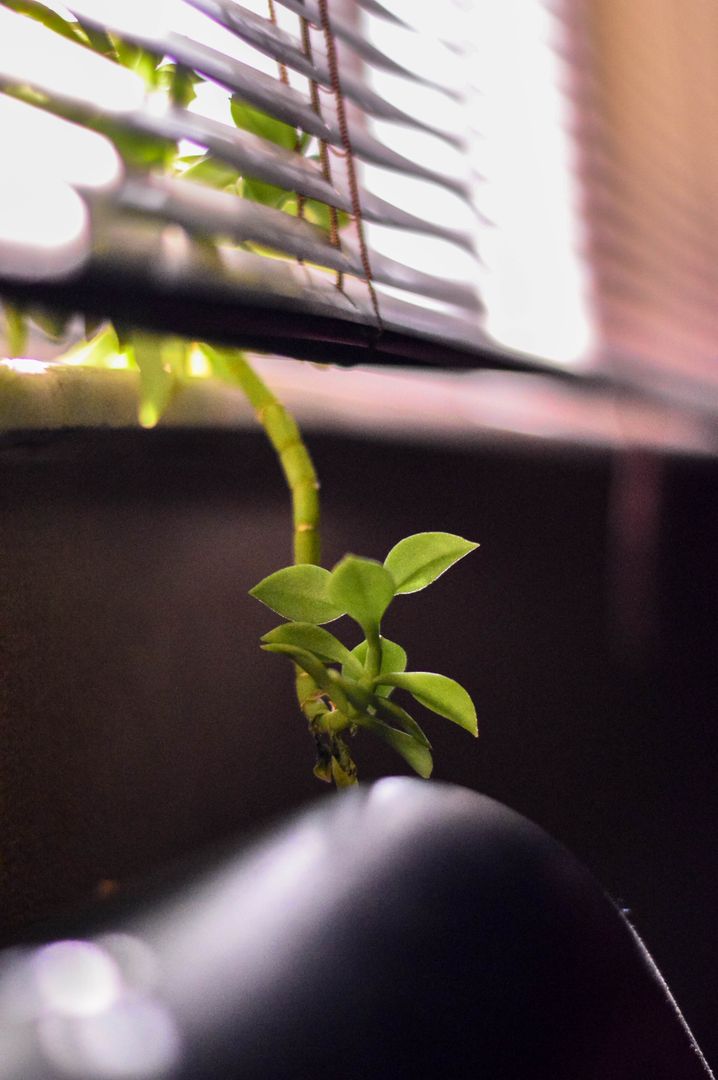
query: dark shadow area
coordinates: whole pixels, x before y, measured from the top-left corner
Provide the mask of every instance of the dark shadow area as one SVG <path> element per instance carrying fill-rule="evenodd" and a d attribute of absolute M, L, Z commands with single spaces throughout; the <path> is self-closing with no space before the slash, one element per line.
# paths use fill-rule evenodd
<path fill-rule="evenodd" d="M 616 465 L 607 454 L 537 451 L 535 447 L 454 449 L 319 436 L 310 438 L 323 484 L 326 564 L 350 550 L 380 559 L 399 538 L 415 530 L 444 529 L 481 541 L 481 549 L 426 592 L 397 601 L 385 630 L 408 648 L 411 669 L 440 670 L 464 683 L 477 701 L 481 736 L 477 743 L 445 721 L 428 719 L 438 776 L 486 793 L 539 823 L 574 851 L 632 916 L 711 1061 L 718 1059 L 714 1014 L 718 990 L 715 760 L 718 511 L 715 463 L 663 459 L 650 575 L 653 603 L 643 606 L 638 638 L 617 631 L 617 620 L 632 602 L 630 582 L 616 572 L 622 550 L 610 521 Z M 3 761 L 2 928 L 7 940 L 19 926 L 87 901 L 102 880 L 132 882 L 156 867 L 267 821 L 325 791 L 311 775 L 312 748 L 293 706 L 290 667 L 256 648 L 259 635 L 279 621 L 245 594 L 258 579 L 289 561 L 287 500 L 271 452 L 254 433 L 75 432 L 15 441 L 0 452 L 3 635 L 0 644 Z M 404 771 L 401 760 L 364 738 L 355 747 L 364 778 Z"/>

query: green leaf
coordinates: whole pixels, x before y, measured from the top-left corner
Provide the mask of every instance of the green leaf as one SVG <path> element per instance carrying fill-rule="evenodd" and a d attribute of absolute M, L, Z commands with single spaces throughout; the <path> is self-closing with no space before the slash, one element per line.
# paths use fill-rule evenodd
<path fill-rule="evenodd" d="M 106 32 L 91 26 L 80 19 L 78 24 L 85 36 L 88 44 L 93 51 L 116 61 L 117 55 L 115 46 Z"/>
<path fill-rule="evenodd" d="M 238 95 L 234 95 L 231 99 L 230 105 L 232 118 L 237 127 L 268 140 L 294 152 L 298 137 L 295 128 L 244 102 Z"/>
<path fill-rule="evenodd" d="M 281 187 L 256 179 L 250 179 L 245 177 L 242 182 L 241 191 L 242 197 L 254 202 L 273 207 L 278 207 L 287 197 L 287 192 Z"/>
<path fill-rule="evenodd" d="M 201 155 L 193 160 L 191 164 L 181 174 L 182 178 L 205 184 L 212 187 L 222 189 L 237 182 L 239 175 L 237 170 L 216 158 L 209 155 Z M 189 159 L 179 159 L 180 164 Z"/>
<path fill-rule="evenodd" d="M 408 691 L 421 704 L 432 711 L 452 721 L 476 736 L 478 732 L 476 712 L 470 696 L 462 686 L 450 678 L 436 673 L 415 672 L 413 673 L 387 673 L 378 677 L 383 682 Z"/>
<path fill-rule="evenodd" d="M 114 124 L 111 119 L 107 120 L 101 117 L 88 125 L 109 137 L 128 166 L 145 170 L 155 166 L 163 168 L 171 162 L 175 153 L 174 143 L 157 136 L 131 131 Z"/>
<path fill-rule="evenodd" d="M 141 393 L 138 417 L 142 427 L 151 428 L 157 424 L 170 402 L 175 386 L 175 377 L 166 351 L 163 347 L 163 339 L 157 335 L 141 333 L 133 333 L 131 345 L 135 360 L 139 368 Z"/>
<path fill-rule="evenodd" d="M 127 42 L 112 34 L 111 39 L 114 45 L 118 61 L 121 65 L 134 71 L 142 77 L 148 87 L 153 89 L 156 85 L 158 76 L 157 70 L 162 59 L 161 55 L 152 52 L 139 45 Z"/>
<path fill-rule="evenodd" d="M 62 360 L 78 366 L 98 368 L 110 368 L 115 366 L 118 359 L 124 358 L 126 363 L 129 358 L 124 356 L 124 349 L 120 346 L 115 328 L 111 325 L 107 325 L 88 340 L 79 342 L 67 350 L 62 356 Z M 134 364 L 134 355 L 131 362 Z"/>
<path fill-rule="evenodd" d="M 209 363 L 213 376 L 234 385 L 242 385 L 240 374 L 240 361 L 245 358 L 245 354 L 234 348 L 221 348 L 209 346 L 205 343 L 200 343 L 198 347 Z"/>
<path fill-rule="evenodd" d="M 342 766 L 336 758 L 332 755 L 330 764 L 331 772 L 331 777 L 338 789 L 352 786 L 357 783 L 356 776 L 346 772 Z"/>
<path fill-rule="evenodd" d="M 394 578 L 397 594 L 411 593 L 421 590 L 433 582 L 455 563 L 480 545 L 455 535 L 443 532 L 424 532 L 404 538 L 393 547 L 385 559 L 384 565 Z"/>
<path fill-rule="evenodd" d="M 344 614 L 344 608 L 329 598 L 327 588 L 331 574 L 324 568 L 309 564 L 302 564 L 284 568 L 268 576 L 250 590 L 250 595 L 284 617 L 293 621 L 320 624 L 330 622 Z"/>
<path fill-rule="evenodd" d="M 157 70 L 155 79 L 157 87 L 167 91 L 172 103 L 180 107 L 187 107 L 196 97 L 195 85 L 204 81 L 196 73 L 182 65 L 171 63 L 161 64 Z"/>
<path fill-rule="evenodd" d="M 306 671 L 320 688 L 326 690 L 328 686 L 327 670 L 320 660 L 307 651 L 296 646 L 282 643 L 263 644 L 261 648 L 265 651 L 287 656 Z"/>
<path fill-rule="evenodd" d="M 398 730 L 375 718 L 367 717 L 362 717 L 358 722 L 360 726 L 372 732 L 398 752 L 417 774 L 425 779 L 429 778 L 433 769 L 433 761 L 431 753 L 427 746 L 406 732 Z"/>
<path fill-rule="evenodd" d="M 431 745 L 423 730 L 410 714 L 395 703 L 384 698 L 377 696 L 374 701 L 375 708 L 379 716 L 393 725 L 397 725 L 424 745 L 430 749 Z"/>
<path fill-rule="evenodd" d="M 363 670 L 361 666 L 343 643 L 323 627 L 305 622 L 288 622 L 280 625 L 262 636 L 262 641 L 269 644 L 290 644 L 301 648 L 311 653 L 324 663 L 342 663 L 348 674 L 355 678 L 361 677 Z"/>
<path fill-rule="evenodd" d="M 346 714 L 350 711 L 350 704 L 343 691 L 342 680 L 333 669 L 328 669 L 312 654 L 296 646 L 278 643 L 260 646 L 265 651 L 272 652 L 288 656 L 309 675 L 316 685 L 329 697 L 339 710 Z"/>
<path fill-rule="evenodd" d="M 380 637 L 382 649 L 380 672 L 402 672 L 406 669 L 407 657 L 405 650 L 399 645 L 384 637 Z M 368 646 L 366 640 L 361 643 L 351 650 L 351 656 L 358 661 L 363 670 L 366 660 Z M 376 694 L 387 697 L 391 694 L 393 687 L 380 685 L 376 686 Z M 343 673 L 351 675 L 354 674 L 347 668 Z"/>
<path fill-rule="evenodd" d="M 390 573 L 378 562 L 348 554 L 332 571 L 328 587 L 329 600 L 339 606 L 366 630 L 377 626 L 394 595 L 394 582 Z"/>
<path fill-rule="evenodd" d="M 69 22 L 47 6 L 35 0 L 2 0 L 2 5 L 20 14 L 26 15 L 62 36 L 74 41 L 81 39 L 77 32 L 80 28 L 77 22 Z"/>
<path fill-rule="evenodd" d="M 23 309 L 7 301 L 3 301 L 3 305 L 7 350 L 10 358 L 20 357 L 24 354 L 28 338 L 28 326 L 26 314 Z"/>
<path fill-rule="evenodd" d="M 305 199 L 303 205 L 303 213 L 306 220 L 322 228 L 325 232 L 329 232 L 331 221 L 331 212 L 328 205 L 315 199 Z M 337 210 L 337 228 L 340 230 L 346 226 L 350 220 L 350 215 L 344 211 Z"/>

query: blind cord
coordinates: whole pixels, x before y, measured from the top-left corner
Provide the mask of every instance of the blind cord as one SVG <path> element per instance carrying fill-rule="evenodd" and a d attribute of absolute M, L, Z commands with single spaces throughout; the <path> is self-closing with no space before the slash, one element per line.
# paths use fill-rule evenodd
<path fill-rule="evenodd" d="M 347 177 L 349 185 L 352 209 L 358 238 L 361 262 L 379 332 L 383 330 L 376 291 L 374 287 L 369 256 L 364 231 L 353 150 L 346 117 L 345 103 L 340 81 L 337 58 L 336 44 L 329 17 L 327 0 L 318 0 L 320 19 L 325 42 L 332 90 L 335 101 L 341 141 L 347 164 Z"/>

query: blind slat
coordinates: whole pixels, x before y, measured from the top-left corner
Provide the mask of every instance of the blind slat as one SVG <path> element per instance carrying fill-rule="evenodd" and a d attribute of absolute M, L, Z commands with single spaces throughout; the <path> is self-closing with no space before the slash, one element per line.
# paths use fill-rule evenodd
<path fill-rule="evenodd" d="M 44 275 L 42 250 L 28 233 L 25 241 L 27 274 L 18 276 L 0 238 L 0 289 L 23 302 L 68 306 L 132 322 L 133 309 L 142 326 L 284 351 L 292 355 L 323 355 L 354 362 L 370 347 L 376 357 L 393 355 L 399 361 L 429 357 L 437 344 L 459 364 L 501 362 L 477 324 L 483 306 L 473 284 L 362 247 L 351 228 L 341 232 L 338 240 L 307 219 L 165 171 L 159 164 L 146 172 L 134 165 L 112 190 L 78 200 L 87 212 L 64 277 Z M 357 196 L 350 197 L 348 168 L 335 166 L 331 180 L 316 162 L 258 136 L 148 94 L 137 75 L 17 15 L 33 42 L 19 60 L 6 60 L 0 38 L 0 82 L 8 88 L 33 87 L 48 94 L 50 108 L 72 103 L 75 120 L 107 130 L 111 138 L 137 134 L 166 140 L 172 146 L 186 139 L 236 170 L 238 176 L 260 180 L 352 215 Z M 255 48 L 331 89 L 331 76 L 322 47 L 316 49 L 311 66 L 295 38 L 235 3 L 188 0 L 197 15 L 190 35 L 173 27 L 157 28 L 154 8 L 149 22 L 114 0 L 71 0 L 70 9 L 88 26 L 111 33 L 211 80 L 272 116 L 337 148 L 345 149 L 331 93 L 323 95 L 324 117 L 317 115 L 309 96 L 235 57 L 213 46 L 217 33 L 231 33 L 244 50 Z M 422 217 L 362 188 L 360 181 L 357 192 L 363 218 L 386 228 L 417 232 L 456 244 L 473 254 L 473 242 L 466 233 L 439 218 L 441 202 L 428 197 L 428 213 Z M 376 138 L 355 113 L 350 114 L 350 137 L 356 159 L 440 186 L 468 200 L 466 183 L 435 165 L 412 160 Z M 362 113 L 458 141 L 386 102 L 355 75 L 341 75 L 349 101 Z M 107 102 L 97 88 L 104 72 L 119 76 L 118 86 L 132 86 L 129 103 Z M 91 73 L 82 90 L 44 72 L 49 52 L 57 56 L 57 70 Z M 389 62 L 388 67 L 411 83 L 426 81 Z M 427 304 L 407 302 L 384 288 L 426 299 Z M 379 289 L 379 315 L 368 284 Z M 207 44 L 199 20 L 207 20 Z M 55 166 L 49 157 L 45 166 L 49 175 Z"/>
<path fill-rule="evenodd" d="M 299 41 L 266 19 L 248 11 L 234 0 L 187 0 L 190 4 L 268 56 L 327 88 L 332 88 L 331 76 L 326 58 L 320 53 L 314 53 L 312 62 L 305 55 Z M 369 115 L 402 123 L 433 135 L 458 149 L 462 144 L 462 139 L 399 108 L 383 98 L 350 71 L 343 71 L 341 75 L 342 93 Z"/>
<path fill-rule="evenodd" d="M 154 216 L 182 226 L 198 236 L 228 236 L 239 242 L 253 242 L 283 253 L 347 274 L 363 277 L 361 256 L 355 243 L 345 243 L 342 250 L 332 245 L 325 232 L 316 226 L 274 208 L 258 205 L 232 195 L 197 184 L 167 177 L 153 176 L 146 179 L 129 177 L 117 198 L 117 203 L 123 209 Z M 477 296 L 470 287 L 418 271 L 375 253 L 372 259 L 372 276 L 376 281 L 447 302 L 454 305 L 478 310 Z M 102 222 L 98 226 L 98 242 L 102 244 Z"/>
<path fill-rule="evenodd" d="M 441 92 L 453 100 L 458 100 L 459 96 L 454 89 L 412 71 L 399 63 L 376 47 L 363 36 L 356 27 L 336 13 L 332 12 L 331 21 L 333 33 L 347 45 L 365 62 L 377 68 L 399 76 L 408 80 Z M 319 6 L 316 0 L 276 0 L 284 7 L 300 17 L 305 15 L 314 25 L 319 25 L 321 21 Z"/>
<path fill-rule="evenodd" d="M 334 120 L 326 121 L 314 111 L 309 100 L 296 90 L 236 59 L 172 30 L 158 37 L 137 30 L 133 20 L 127 23 L 119 5 L 110 5 L 112 19 L 97 19 L 92 0 L 72 0 L 68 7 L 77 15 L 99 30 L 108 30 L 122 35 L 130 41 L 161 55 L 167 55 L 177 62 L 219 83 L 246 101 L 292 126 L 297 127 L 340 149 L 344 143 L 338 123 Z M 442 186 L 468 202 L 470 195 L 467 184 L 462 180 L 427 167 L 396 152 L 365 131 L 350 125 L 353 152 L 362 160 Z"/>

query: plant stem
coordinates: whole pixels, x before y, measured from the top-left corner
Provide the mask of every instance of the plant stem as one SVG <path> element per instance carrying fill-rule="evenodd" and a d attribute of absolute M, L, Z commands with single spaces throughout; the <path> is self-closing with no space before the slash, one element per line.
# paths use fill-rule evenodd
<path fill-rule="evenodd" d="M 277 455 L 291 495 L 293 519 L 293 552 L 295 564 L 320 564 L 319 503 L 319 483 L 311 457 L 295 421 L 261 378 L 240 353 L 222 355 L 233 378 L 243 390 Z M 295 665 L 295 687 L 297 699 L 317 743 L 318 759 L 314 774 L 341 787 L 356 783 L 356 768 L 342 737 L 323 722 L 327 714 L 327 705 L 322 697 L 320 689 L 308 674 Z"/>
<path fill-rule="evenodd" d="M 373 678 L 380 674 L 381 666 L 382 651 L 379 627 L 366 629 L 367 639 L 367 649 L 366 668 L 367 674 Z"/>
<path fill-rule="evenodd" d="M 293 516 L 293 551 L 295 564 L 309 563 L 318 565 L 320 560 L 319 507 L 319 484 L 312 460 L 302 438 L 298 425 L 257 373 L 238 352 L 231 359 L 232 374 L 246 395 L 276 452 L 291 495 Z"/>

